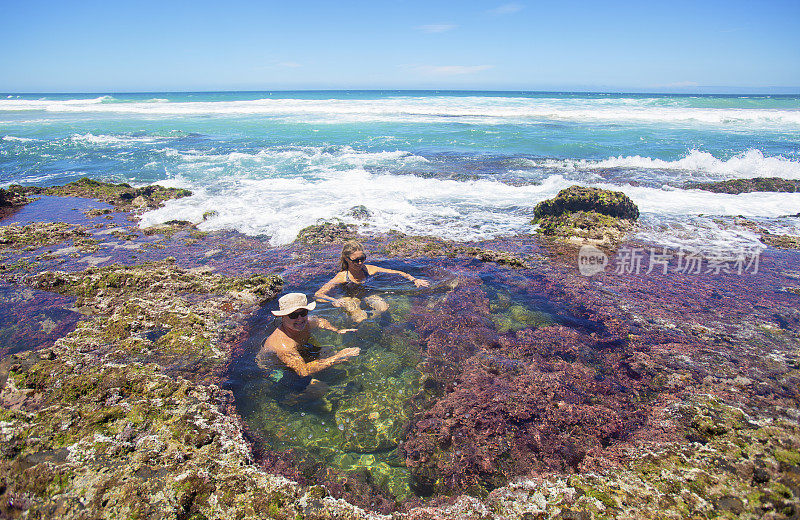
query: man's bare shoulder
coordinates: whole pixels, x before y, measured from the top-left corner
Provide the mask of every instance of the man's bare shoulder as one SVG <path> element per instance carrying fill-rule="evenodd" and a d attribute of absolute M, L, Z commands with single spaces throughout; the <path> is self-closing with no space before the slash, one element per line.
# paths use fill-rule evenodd
<path fill-rule="evenodd" d="M 265 339 L 260 350 L 265 351 L 278 352 L 278 351 L 287 349 L 287 341 L 291 342 L 290 338 L 278 328 L 270 334 L 270 336 Z"/>

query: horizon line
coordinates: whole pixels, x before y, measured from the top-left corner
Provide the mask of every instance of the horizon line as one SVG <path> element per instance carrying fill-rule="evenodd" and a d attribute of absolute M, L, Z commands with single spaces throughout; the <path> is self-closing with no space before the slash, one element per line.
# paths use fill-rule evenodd
<path fill-rule="evenodd" d="M 650 87 L 594 87 L 554 89 L 521 89 L 441 88 L 291 88 L 265 89 L 219 89 L 115 90 L 15 91 L 0 91 L 0 95 L 11 95 L 84 94 L 88 95 L 101 94 L 193 94 L 236 93 L 303 92 L 414 92 L 454 92 L 527 93 L 580 94 L 650 94 L 659 95 L 663 94 L 746 95 L 800 95 L 800 86 L 768 86 L 760 87 L 750 86 L 746 87 L 732 86 L 704 86 L 700 85 L 689 87 Z"/>

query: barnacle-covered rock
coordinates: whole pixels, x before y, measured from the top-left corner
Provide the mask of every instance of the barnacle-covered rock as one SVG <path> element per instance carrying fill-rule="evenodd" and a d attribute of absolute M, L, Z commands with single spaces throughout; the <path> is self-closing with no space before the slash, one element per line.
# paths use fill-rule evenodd
<path fill-rule="evenodd" d="M 297 241 L 304 242 L 310 244 L 320 244 L 343 243 L 349 240 L 356 238 L 356 226 L 351 224 L 347 224 L 337 219 L 332 221 L 322 221 L 316 224 L 302 229 L 298 234 Z"/>
<path fill-rule="evenodd" d="M 540 202 L 534 209 L 534 218 L 531 224 L 539 224 L 539 234 L 577 243 L 591 243 L 601 245 L 612 245 L 618 243 L 633 227 L 633 223 L 639 216 L 639 209 L 624 193 L 588 187 L 574 186 L 563 190 L 554 198 Z"/>

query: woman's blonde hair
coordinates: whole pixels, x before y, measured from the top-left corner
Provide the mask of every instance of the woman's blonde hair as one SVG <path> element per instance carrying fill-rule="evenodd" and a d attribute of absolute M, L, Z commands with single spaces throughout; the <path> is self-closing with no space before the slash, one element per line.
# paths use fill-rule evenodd
<path fill-rule="evenodd" d="M 357 252 L 364 252 L 364 247 L 359 241 L 352 240 L 345 243 L 343 247 L 339 263 L 339 270 L 342 271 L 348 270 L 348 265 L 349 257 L 352 253 Z"/>

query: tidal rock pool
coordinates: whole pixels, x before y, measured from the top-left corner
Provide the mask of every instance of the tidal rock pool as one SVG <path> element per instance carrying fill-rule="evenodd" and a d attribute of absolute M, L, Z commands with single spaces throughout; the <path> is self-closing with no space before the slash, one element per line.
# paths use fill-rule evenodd
<path fill-rule="evenodd" d="M 502 397 L 514 398 L 503 385 L 509 374 L 523 370 L 528 361 L 499 352 L 504 339 L 519 333 L 532 334 L 544 327 L 568 331 L 596 331 L 598 327 L 589 321 L 572 316 L 542 295 L 524 289 L 530 282 L 514 284 L 502 279 L 496 268 L 474 269 L 481 263 L 432 262 L 412 265 L 384 260 L 380 266 L 408 271 L 431 282 L 430 288 L 418 288 L 388 277 L 378 280 L 380 292 L 390 309 L 357 325 L 342 309 L 320 303 L 312 315 L 325 318 L 339 328 L 358 328 L 344 335 L 318 329 L 312 334 L 324 357 L 349 346 L 362 349 L 358 356 L 314 375 L 330 388 L 319 400 L 301 400 L 280 382 L 288 366 L 267 370 L 258 367 L 254 358 L 265 338 L 280 324 L 271 313 L 275 301 L 261 309 L 249 323 L 249 337 L 232 363 L 227 385 L 234 393 L 238 410 L 264 464 L 269 469 L 301 481 L 323 483 L 333 491 L 367 507 L 388 510 L 419 502 L 421 497 L 466 490 L 484 494 L 508 480 L 514 470 L 512 463 L 505 473 L 486 467 L 487 479 L 472 481 L 470 464 L 460 465 L 474 455 L 475 435 L 485 435 L 486 427 L 502 426 L 504 419 L 485 416 L 481 409 L 463 410 L 448 419 L 481 431 L 461 432 L 462 438 L 426 445 L 433 435 L 438 438 L 440 428 L 460 429 L 446 418 L 438 418 L 437 404 L 453 393 L 463 370 L 479 365 L 488 367 L 488 381 Z M 283 290 L 311 295 L 329 278 L 318 274 Z M 498 424 L 474 424 L 475 418 Z"/>

